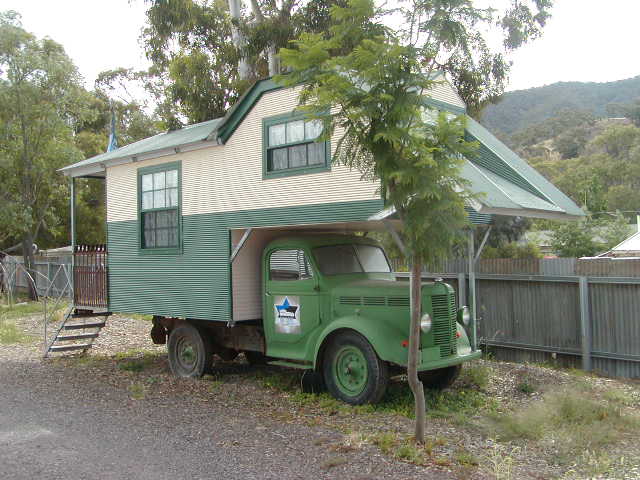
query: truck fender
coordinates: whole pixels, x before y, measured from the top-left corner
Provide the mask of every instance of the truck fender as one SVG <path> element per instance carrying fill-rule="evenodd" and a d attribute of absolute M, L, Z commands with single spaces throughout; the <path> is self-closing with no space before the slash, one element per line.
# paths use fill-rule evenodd
<path fill-rule="evenodd" d="M 399 340 L 395 346 L 390 339 L 397 338 L 404 338 L 401 331 L 388 322 L 382 321 L 378 321 L 358 316 L 348 316 L 339 319 L 330 323 L 321 333 L 316 341 L 313 358 L 314 362 L 314 368 L 317 369 L 320 364 L 323 351 L 332 335 L 341 330 L 351 330 L 356 332 L 363 336 L 372 346 L 379 358 L 385 361 L 400 364 L 406 362 L 407 350 Z M 403 335 L 408 338 L 408 334 Z"/>

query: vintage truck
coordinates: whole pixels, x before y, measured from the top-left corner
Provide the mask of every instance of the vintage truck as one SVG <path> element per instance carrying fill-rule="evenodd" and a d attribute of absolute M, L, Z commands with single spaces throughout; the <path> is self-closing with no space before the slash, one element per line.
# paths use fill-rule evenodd
<path fill-rule="evenodd" d="M 305 235 L 297 234 L 274 239 L 264 249 L 261 257 L 263 314 L 261 319 L 229 326 L 211 322 L 188 321 L 158 316 L 154 317 L 152 337 L 156 343 L 168 343 L 169 361 L 173 373 L 181 377 L 201 376 L 211 368 L 214 353 L 230 360 L 242 351 L 250 362 L 272 362 L 316 371 L 329 392 L 335 397 L 352 404 L 379 402 L 385 392 L 390 375 L 401 373 L 406 368 L 409 327 L 409 283 L 397 279 L 391 269 L 384 250 L 371 238 L 349 235 Z M 469 326 L 470 316 L 467 307 L 457 309 L 454 291 L 448 284 L 439 281 L 422 284 L 422 300 L 420 376 L 426 387 L 441 388 L 448 386 L 457 377 L 462 363 L 478 357 L 481 352 L 472 350 L 464 326 Z"/>
<path fill-rule="evenodd" d="M 250 362 L 267 361 L 312 372 L 334 395 L 350 403 L 375 402 L 382 396 L 389 376 L 402 371 L 407 361 L 409 285 L 392 274 L 384 253 L 370 237 L 353 235 L 359 232 L 401 231 L 402 223 L 381 197 L 379 182 L 332 160 L 341 136 L 339 127 L 328 140 L 321 136 L 323 125 L 298 110 L 299 88 L 284 88 L 268 78 L 255 83 L 223 117 L 165 132 L 62 168 L 71 179 L 71 236 L 74 249 L 73 306 L 63 324 L 45 344 L 45 353 L 88 350 L 111 312 L 153 315 L 153 341 L 168 343 L 171 369 L 180 376 L 199 376 L 210 367 L 214 352 L 225 359 L 243 352 Z M 424 105 L 466 117 L 466 136 L 479 144 L 478 154 L 465 160 L 461 171 L 476 199 L 467 205 L 470 226 L 488 226 L 494 215 L 513 215 L 557 219 L 576 218 L 584 213 L 570 200 L 472 118 L 453 87 L 442 74 L 426 96 Z M 457 310 L 453 289 L 442 282 L 424 284 L 420 371 L 428 386 L 446 386 L 454 379 L 462 363 L 476 356 L 473 261 L 469 262 L 468 287 L 457 303 L 471 308 Z M 75 234 L 75 191 L 93 179 L 105 182 L 107 245 L 81 245 Z M 67 336 L 66 329 L 87 332 Z"/>

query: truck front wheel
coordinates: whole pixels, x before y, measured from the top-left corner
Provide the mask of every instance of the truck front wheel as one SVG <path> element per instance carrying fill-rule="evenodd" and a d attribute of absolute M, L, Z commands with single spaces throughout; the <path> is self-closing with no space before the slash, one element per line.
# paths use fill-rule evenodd
<path fill-rule="evenodd" d="M 350 404 L 378 403 L 384 395 L 388 384 L 389 376 L 387 363 L 380 360 L 370 343 L 361 335 L 352 331 L 340 333 L 333 338 L 325 351 L 323 359 L 323 375 L 327 389 L 334 397 Z"/>
<path fill-rule="evenodd" d="M 212 345 L 209 337 L 196 327 L 188 323 L 183 323 L 172 330 L 169 337 L 168 346 L 168 354 L 171 371 L 178 377 L 200 377 L 212 368 L 213 354 Z"/>

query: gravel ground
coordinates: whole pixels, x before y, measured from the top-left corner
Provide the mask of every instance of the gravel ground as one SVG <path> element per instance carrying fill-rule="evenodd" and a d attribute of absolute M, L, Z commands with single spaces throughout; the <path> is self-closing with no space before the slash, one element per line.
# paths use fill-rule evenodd
<path fill-rule="evenodd" d="M 588 477 L 553 461 L 554 449 L 534 442 L 497 442 L 477 426 L 484 420 L 483 412 L 470 413 L 461 418 L 428 418 L 427 433 L 431 449 L 426 466 L 417 466 L 381 452 L 371 439 L 383 432 L 391 432 L 400 438 L 412 431 L 412 420 L 389 411 L 366 412 L 317 400 L 305 404 L 295 383 L 299 373 L 275 367 L 250 367 L 240 357 L 235 362 L 217 362 L 214 375 L 195 381 L 176 379 L 169 372 L 164 346 L 153 346 L 148 337 L 150 323 L 140 318 L 111 317 L 88 355 L 57 354 L 57 358 L 41 360 L 38 317 L 19 318 L 15 324 L 35 337 L 33 342 L 0 347 L 0 468 L 6 478 L 159 478 L 301 478 L 488 479 L 607 478 L 640 479 L 640 445 L 637 434 L 612 446 L 605 461 L 621 462 L 609 476 Z M 502 412 L 524 408 L 541 399 L 547 391 L 588 381 L 596 393 L 614 389 L 625 392 L 634 401 L 627 408 L 640 413 L 640 390 L 637 384 L 535 366 L 482 360 L 475 365 L 489 372 L 489 382 L 481 393 Z M 522 382 L 535 386 L 531 391 L 522 392 Z M 603 462 L 595 456 L 582 455 L 590 461 Z M 476 462 L 466 463 L 462 454 L 471 456 Z M 282 388 L 282 382 L 293 382 L 293 388 Z"/>
<path fill-rule="evenodd" d="M 112 317 L 89 355 L 82 358 L 67 355 L 58 359 L 40 360 L 38 343 L 0 346 L 0 470 L 6 479 L 58 478 L 107 479 L 181 479 L 218 478 L 237 479 L 340 478 L 366 479 L 381 478 L 408 479 L 418 478 L 441 479 L 452 478 L 451 474 L 389 459 L 370 444 L 352 449 L 343 448 L 347 436 L 333 429 L 306 425 L 252 408 L 252 401 L 242 389 L 217 389 L 214 382 L 180 380 L 169 377 L 163 347 L 154 347 L 148 339 L 149 324 L 142 320 Z M 118 368 L 112 354 L 135 348 L 151 351 L 151 374 L 143 375 Z M 27 331 L 38 333 L 37 323 L 32 319 L 21 319 L 17 323 Z"/>

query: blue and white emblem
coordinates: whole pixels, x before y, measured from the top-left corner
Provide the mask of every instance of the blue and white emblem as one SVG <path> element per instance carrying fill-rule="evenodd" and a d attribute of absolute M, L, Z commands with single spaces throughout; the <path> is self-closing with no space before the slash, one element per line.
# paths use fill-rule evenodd
<path fill-rule="evenodd" d="M 275 329 L 276 333 L 295 334 L 301 333 L 299 296 L 274 296 Z"/>

